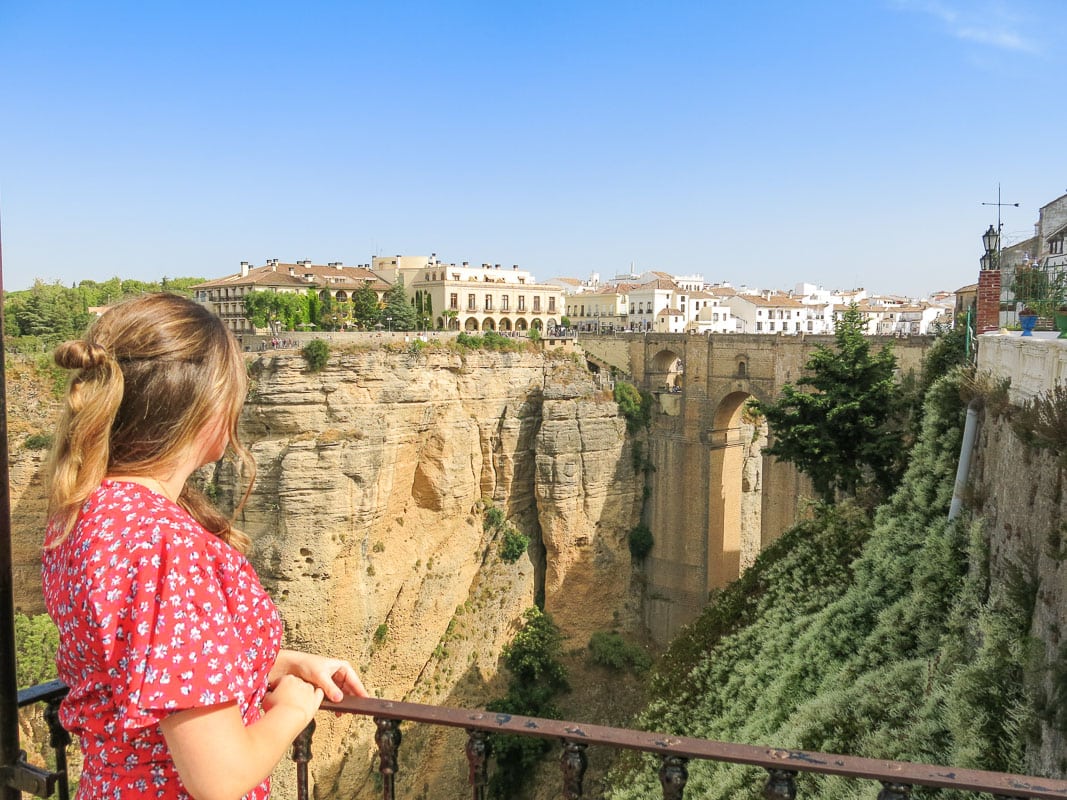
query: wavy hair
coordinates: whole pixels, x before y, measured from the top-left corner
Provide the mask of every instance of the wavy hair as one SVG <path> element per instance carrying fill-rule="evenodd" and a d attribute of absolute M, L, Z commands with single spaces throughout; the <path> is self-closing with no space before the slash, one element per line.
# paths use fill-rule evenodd
<path fill-rule="evenodd" d="M 204 427 L 223 414 L 229 435 L 229 444 L 249 473 L 249 483 L 235 513 L 247 502 L 255 475 L 255 463 L 237 436 L 237 425 L 247 388 L 246 366 L 235 339 L 216 315 L 192 300 L 170 293 L 156 293 L 129 300 L 108 310 L 90 327 L 83 339 L 64 342 L 54 352 L 55 363 L 72 372 L 48 467 L 48 514 L 53 534 L 47 546 L 54 547 L 71 532 L 83 503 L 107 475 L 153 476 L 173 469 Z M 177 500 L 204 528 L 246 553 L 250 540 L 199 491 L 187 483 Z"/>

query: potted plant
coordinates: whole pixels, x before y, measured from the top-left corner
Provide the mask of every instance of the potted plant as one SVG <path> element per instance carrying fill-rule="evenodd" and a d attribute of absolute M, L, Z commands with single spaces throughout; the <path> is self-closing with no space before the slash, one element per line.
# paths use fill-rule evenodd
<path fill-rule="evenodd" d="M 1024 306 L 1019 313 L 1019 320 L 1022 330 L 1022 337 L 1031 336 L 1037 322 L 1038 316 L 1036 310 L 1028 306 Z"/>
<path fill-rule="evenodd" d="M 1058 339 L 1067 339 L 1067 304 L 1062 304 L 1054 311 L 1054 323 L 1059 333 Z"/>

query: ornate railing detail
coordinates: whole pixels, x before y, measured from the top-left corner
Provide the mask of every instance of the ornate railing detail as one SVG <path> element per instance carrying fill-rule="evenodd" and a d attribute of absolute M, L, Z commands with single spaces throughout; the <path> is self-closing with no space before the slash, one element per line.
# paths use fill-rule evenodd
<path fill-rule="evenodd" d="M 1067 800 L 1067 781 L 941 766 L 737 744 L 594 725 L 473 710 L 367 698 L 348 698 L 338 703 L 324 703 L 322 710 L 371 716 L 375 724 L 383 800 L 394 800 L 402 721 L 466 729 L 468 737 L 464 748 L 469 767 L 468 778 L 473 800 L 486 800 L 493 733 L 561 740 L 560 762 L 563 799 L 581 799 L 589 744 L 652 754 L 660 758 L 659 778 L 664 800 L 683 800 L 690 761 L 700 759 L 760 767 L 768 773 L 762 796 L 767 800 L 797 800 L 796 776 L 802 772 L 881 782 L 878 800 L 909 800 L 913 786 L 950 789 L 990 794 L 1001 800 L 1030 797 L 1045 800 Z M 58 788 L 60 800 L 69 800 L 65 752 L 71 738 L 59 725 L 57 709 L 67 690 L 61 682 L 56 681 L 19 692 L 19 707 L 43 702 L 57 761 L 55 773 L 30 767 L 25 771 L 21 791 L 45 797 Z M 313 721 L 293 743 L 292 758 L 297 763 L 297 800 L 309 800 L 308 763 L 312 757 Z"/>

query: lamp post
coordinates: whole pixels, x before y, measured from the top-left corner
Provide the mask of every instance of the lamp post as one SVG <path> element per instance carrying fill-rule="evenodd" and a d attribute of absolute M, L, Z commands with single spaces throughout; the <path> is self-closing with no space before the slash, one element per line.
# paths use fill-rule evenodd
<path fill-rule="evenodd" d="M 390 333 L 391 331 L 391 325 L 392 317 L 390 316 L 386 316 L 387 324 L 387 328 Z"/>
<path fill-rule="evenodd" d="M 991 224 L 982 237 L 983 245 L 985 249 L 985 254 L 980 260 L 981 268 L 984 270 L 988 269 L 999 270 L 1000 266 L 1000 232 Z"/>

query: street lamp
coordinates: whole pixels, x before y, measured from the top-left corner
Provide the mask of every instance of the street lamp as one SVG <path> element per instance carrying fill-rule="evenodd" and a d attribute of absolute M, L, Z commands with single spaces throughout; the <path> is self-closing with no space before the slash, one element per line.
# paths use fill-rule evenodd
<path fill-rule="evenodd" d="M 392 319 L 391 315 L 386 317 L 387 323 L 387 327 L 390 332 L 391 332 L 391 323 Z"/>
<path fill-rule="evenodd" d="M 989 227 L 982 236 L 982 240 L 985 251 L 985 255 L 981 260 L 982 269 L 999 269 L 999 259 L 1000 233 L 991 223 Z"/>

